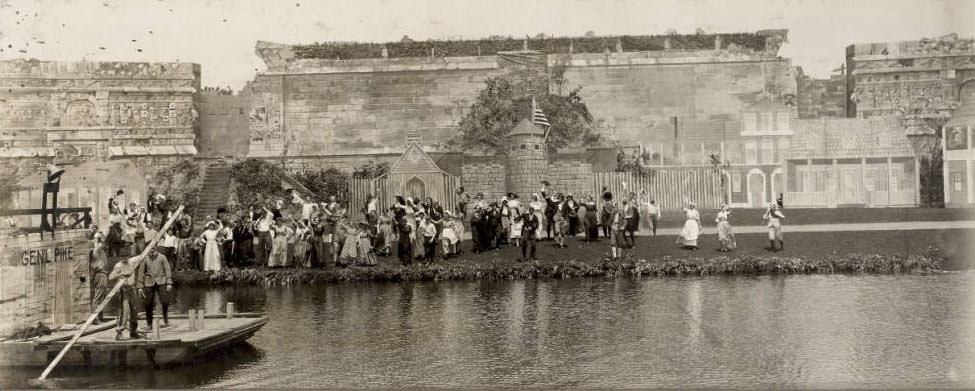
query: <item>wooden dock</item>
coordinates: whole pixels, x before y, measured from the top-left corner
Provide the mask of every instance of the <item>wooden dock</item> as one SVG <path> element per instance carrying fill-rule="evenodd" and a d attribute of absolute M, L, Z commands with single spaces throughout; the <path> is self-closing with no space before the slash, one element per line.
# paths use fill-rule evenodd
<path fill-rule="evenodd" d="M 170 327 L 159 328 L 158 339 L 152 330 L 143 338 L 116 341 L 115 321 L 93 326 L 83 335 L 62 360 L 61 366 L 142 366 L 159 367 L 177 365 L 245 341 L 269 321 L 263 314 L 247 313 L 236 313 L 231 319 L 223 314 L 205 315 L 203 328 L 194 327 L 186 315 L 177 315 L 170 317 Z M 76 332 L 68 330 L 55 332 L 49 335 L 28 340 L 14 340 L 0 341 L 0 367 L 43 367 L 49 364 Z"/>

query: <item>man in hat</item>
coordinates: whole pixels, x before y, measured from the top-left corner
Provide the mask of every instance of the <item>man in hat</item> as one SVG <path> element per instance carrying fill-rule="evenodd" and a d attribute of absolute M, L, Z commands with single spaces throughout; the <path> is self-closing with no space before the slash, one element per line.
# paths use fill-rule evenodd
<path fill-rule="evenodd" d="M 543 187 L 541 192 L 542 196 L 546 203 L 545 213 L 546 223 L 546 229 L 547 239 L 551 240 L 555 238 L 552 232 L 556 232 L 555 218 L 561 203 L 562 202 L 560 193 L 552 196 L 547 195 L 546 187 Z"/>
<path fill-rule="evenodd" d="M 600 225 L 601 223 L 604 238 L 609 238 L 612 230 L 613 210 L 612 200 L 613 198 L 612 194 L 604 185 L 602 196 L 602 202 L 603 200 L 600 216 Z"/>
<path fill-rule="evenodd" d="M 475 204 L 473 210 L 470 221 L 471 229 L 471 236 L 473 244 L 473 251 L 476 253 L 483 251 L 485 246 L 482 242 L 482 231 L 485 209 Z"/>
<path fill-rule="evenodd" d="M 579 205 L 574 198 L 574 194 L 568 193 L 563 207 L 564 209 L 565 217 L 568 223 L 568 237 L 575 237 L 579 230 L 579 224 L 578 211 Z"/>
<path fill-rule="evenodd" d="M 522 260 L 531 261 L 536 261 L 536 243 L 538 239 L 537 233 L 540 222 L 533 207 L 529 206 L 518 218 L 522 223 L 522 237 L 521 237 Z"/>
<path fill-rule="evenodd" d="M 639 230 L 639 223 L 640 219 L 639 210 L 639 205 L 636 193 L 632 191 L 629 196 L 629 199 L 625 213 L 626 227 L 625 233 L 631 247 L 635 246 L 635 232 Z"/>
<path fill-rule="evenodd" d="M 135 285 L 135 265 L 128 257 L 124 257 L 117 262 L 108 277 L 110 281 L 118 279 L 122 281 L 122 285 L 119 294 L 120 305 L 116 328 L 116 340 L 125 340 L 124 333 L 127 328 L 130 338 L 139 338 L 137 327 L 137 311 L 136 298 L 133 286 Z"/>
<path fill-rule="evenodd" d="M 93 308 L 97 307 L 106 297 L 108 290 L 108 270 L 107 272 L 108 259 L 104 244 L 102 233 L 96 232 L 92 240 L 93 248 L 89 261 L 90 273 L 92 279 L 91 290 L 91 304 Z M 102 312 L 99 312 L 97 318 L 98 324 L 104 321 Z"/>

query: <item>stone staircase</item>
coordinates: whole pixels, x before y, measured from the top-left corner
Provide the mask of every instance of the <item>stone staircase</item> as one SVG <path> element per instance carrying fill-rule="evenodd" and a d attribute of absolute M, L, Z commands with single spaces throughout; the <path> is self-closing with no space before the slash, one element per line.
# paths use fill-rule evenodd
<path fill-rule="evenodd" d="M 207 216 L 216 216 L 218 208 L 226 207 L 229 198 L 229 194 L 231 177 L 231 166 L 223 162 L 211 163 L 206 169 L 204 182 L 199 194 L 199 202 L 194 219 L 194 226 L 199 227 L 203 220 Z"/>

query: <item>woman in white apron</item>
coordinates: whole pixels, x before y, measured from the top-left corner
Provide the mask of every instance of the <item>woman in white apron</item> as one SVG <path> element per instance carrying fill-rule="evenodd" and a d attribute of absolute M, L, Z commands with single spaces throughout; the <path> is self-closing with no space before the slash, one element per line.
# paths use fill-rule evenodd
<path fill-rule="evenodd" d="M 697 249 L 697 240 L 700 233 L 700 215 L 695 203 L 690 202 L 682 209 L 685 213 L 686 220 L 676 242 L 683 247 L 688 249 L 695 250 Z"/>

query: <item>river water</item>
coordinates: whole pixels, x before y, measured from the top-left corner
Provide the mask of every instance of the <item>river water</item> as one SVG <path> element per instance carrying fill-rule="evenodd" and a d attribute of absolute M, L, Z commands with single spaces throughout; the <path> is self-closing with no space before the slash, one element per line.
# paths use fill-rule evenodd
<path fill-rule="evenodd" d="M 264 288 L 178 289 L 175 309 L 205 308 L 212 314 L 231 300 L 239 311 L 265 311 L 272 321 L 243 346 L 194 365 L 164 370 L 56 370 L 56 385 L 64 387 L 253 387 L 272 388 L 399 387 L 577 387 L 582 388 L 669 387 L 970 387 L 975 386 L 975 271 L 930 275 L 868 276 L 830 275 L 677 278 L 569 279 L 565 280 L 396 283 L 364 283 Z M 0 369 L 0 388 L 24 386 L 37 370 Z"/>

